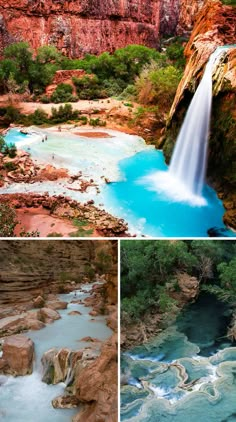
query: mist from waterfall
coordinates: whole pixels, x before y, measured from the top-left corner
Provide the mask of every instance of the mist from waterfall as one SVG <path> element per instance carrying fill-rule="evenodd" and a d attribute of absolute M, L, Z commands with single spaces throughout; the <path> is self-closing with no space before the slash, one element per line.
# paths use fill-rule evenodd
<path fill-rule="evenodd" d="M 145 178 L 145 182 L 151 182 L 150 189 L 165 193 L 169 197 L 177 201 L 189 202 L 193 205 L 202 205 L 206 204 L 206 200 L 202 195 L 205 179 L 207 159 L 207 152 L 212 102 L 212 72 L 215 65 L 222 54 L 229 46 L 222 46 L 217 48 L 211 56 L 207 64 L 201 81 L 194 95 L 189 107 L 177 139 L 168 172 L 157 172 Z"/>

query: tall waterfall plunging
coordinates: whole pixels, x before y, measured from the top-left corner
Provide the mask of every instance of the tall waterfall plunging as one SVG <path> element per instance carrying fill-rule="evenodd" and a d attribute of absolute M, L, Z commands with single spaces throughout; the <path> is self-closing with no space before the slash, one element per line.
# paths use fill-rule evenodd
<path fill-rule="evenodd" d="M 168 172 L 156 172 L 155 174 L 145 177 L 146 181 L 151 182 L 152 186 L 150 189 L 164 192 L 168 196 L 173 199 L 179 201 L 189 202 L 194 205 L 202 205 L 206 204 L 206 200 L 202 196 L 205 178 L 207 157 L 207 150 L 210 122 L 212 102 L 212 71 L 218 60 L 223 53 L 230 46 L 222 46 L 217 48 L 211 56 L 207 64 L 201 81 L 194 95 L 189 107 L 176 142 Z"/>

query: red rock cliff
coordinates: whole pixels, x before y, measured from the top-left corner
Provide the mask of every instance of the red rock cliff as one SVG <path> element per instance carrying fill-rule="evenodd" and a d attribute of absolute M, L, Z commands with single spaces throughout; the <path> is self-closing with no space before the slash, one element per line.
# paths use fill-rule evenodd
<path fill-rule="evenodd" d="M 198 82 L 203 73 L 206 64 L 210 56 L 218 46 L 229 44 L 234 44 L 236 39 L 236 8 L 222 5 L 221 1 L 217 0 L 209 0 L 198 15 L 189 41 L 185 50 L 185 55 L 187 59 L 187 65 L 185 69 L 184 75 L 179 85 L 174 102 L 171 109 L 170 114 L 172 118 L 185 93 L 185 90 L 193 91 L 193 87 L 198 79 Z M 234 63 L 235 51 L 230 50 L 226 56 L 224 61 L 227 65 L 223 66 L 223 75 L 221 75 L 221 79 L 228 80 L 233 88 L 235 87 L 235 61 Z"/>
<path fill-rule="evenodd" d="M 53 44 L 70 57 L 78 57 L 88 53 L 98 54 L 104 51 L 111 51 L 129 44 L 142 44 L 152 47 L 158 47 L 160 35 L 168 34 L 175 34 L 178 24 L 178 33 L 182 34 L 191 29 L 195 14 L 205 0 L 192 0 L 190 5 L 190 0 L 130 0 L 46 0 L 0 0 L 0 50 L 12 41 L 27 40 L 34 49 L 45 44 Z"/>

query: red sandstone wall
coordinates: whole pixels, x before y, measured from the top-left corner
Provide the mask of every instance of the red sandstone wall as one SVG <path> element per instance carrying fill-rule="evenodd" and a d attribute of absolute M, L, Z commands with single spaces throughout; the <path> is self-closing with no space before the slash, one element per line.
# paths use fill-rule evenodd
<path fill-rule="evenodd" d="M 178 24 L 178 32 L 182 34 L 191 27 L 194 14 L 205 0 L 157 0 L 0 0 L 0 50 L 10 42 L 22 40 L 28 41 L 34 49 L 45 44 L 53 44 L 70 57 L 78 57 L 88 53 L 98 54 L 104 51 L 111 51 L 129 44 L 142 44 L 152 47 L 158 47 L 160 34 L 174 34 Z M 187 19 L 187 27 L 183 22 Z"/>

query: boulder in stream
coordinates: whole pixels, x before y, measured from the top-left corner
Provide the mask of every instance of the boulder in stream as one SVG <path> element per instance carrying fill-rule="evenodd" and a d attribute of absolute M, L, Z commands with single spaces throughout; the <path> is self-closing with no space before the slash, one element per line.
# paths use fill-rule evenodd
<path fill-rule="evenodd" d="M 20 334 L 18 335 L 11 336 L 5 339 L 3 346 L 3 355 L 1 361 L 4 361 L 5 364 L 2 370 L 4 374 L 5 373 L 11 374 L 15 376 L 23 376 L 32 373 L 33 367 L 34 348 L 34 344 L 32 340 L 23 335 Z"/>
<path fill-rule="evenodd" d="M 59 313 L 55 310 L 49 308 L 45 308 L 40 309 L 40 320 L 45 323 L 50 323 L 61 318 Z"/>
<path fill-rule="evenodd" d="M 62 301 L 58 300 L 55 300 L 47 302 L 46 306 L 48 307 L 46 308 L 49 308 L 53 310 L 62 310 L 67 308 L 68 304 L 69 303 Z"/>

